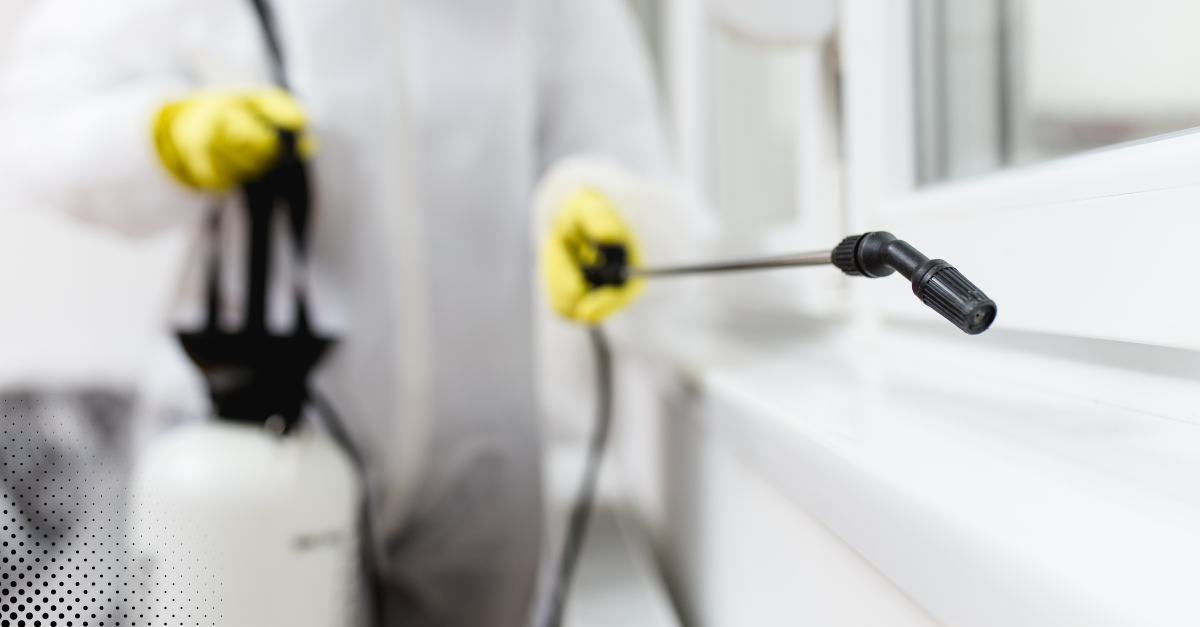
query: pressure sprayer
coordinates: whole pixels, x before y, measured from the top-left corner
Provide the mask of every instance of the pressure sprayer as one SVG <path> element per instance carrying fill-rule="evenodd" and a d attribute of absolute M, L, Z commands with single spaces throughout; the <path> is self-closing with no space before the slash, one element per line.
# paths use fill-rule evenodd
<path fill-rule="evenodd" d="M 243 329 L 228 332 L 218 324 L 216 254 L 208 273 L 208 322 L 201 330 L 178 334 L 183 347 L 205 377 L 215 412 L 214 419 L 174 429 L 152 442 L 134 465 L 132 504 L 132 545 L 141 577 L 142 604 L 152 624 L 177 622 L 169 618 L 204 617 L 226 626 L 286 625 L 332 627 L 351 625 L 355 604 L 362 488 L 353 458 L 330 435 L 299 424 L 303 405 L 309 400 L 306 377 L 332 341 L 314 334 L 309 325 L 304 293 L 296 293 L 296 326 L 291 334 L 270 334 L 264 319 L 272 219 L 281 217 L 280 205 L 287 206 L 294 251 L 304 251 L 308 185 L 303 164 L 286 145 L 279 163 L 265 176 L 242 189 L 250 219 L 248 303 Z M 216 244 L 216 219 L 212 221 L 209 244 Z"/>
<path fill-rule="evenodd" d="M 133 466 L 131 550 L 137 567 L 140 624 L 217 624 L 229 627 L 280 625 L 292 627 L 349 627 L 354 621 L 361 587 L 356 586 L 360 560 L 369 558 L 360 541 L 360 526 L 365 524 L 359 463 L 350 455 L 341 423 L 320 398 L 311 399 L 306 376 L 334 341 L 311 330 L 302 281 L 295 281 L 295 330 L 286 334 L 271 333 L 266 324 L 266 297 L 274 220 L 287 218 L 288 248 L 300 268 L 304 266 L 309 212 L 309 184 L 306 164 L 297 156 L 295 135 L 280 131 L 281 150 L 275 164 L 263 177 L 243 185 L 242 193 L 249 224 L 246 307 L 243 328 L 228 332 L 218 322 L 218 212 L 214 212 L 208 235 L 209 263 L 206 324 L 201 329 L 178 334 L 183 348 L 204 375 L 215 412 L 215 419 L 175 429 L 153 442 Z M 279 84 L 286 88 L 277 44 L 264 0 L 255 0 Z M 329 433 L 306 427 L 300 421 L 303 406 L 315 399 Z"/>
<path fill-rule="evenodd" d="M 628 265 L 626 248 L 618 245 L 594 244 L 599 262 L 583 269 L 584 277 L 592 288 L 608 285 L 621 285 L 633 277 L 652 278 L 833 264 L 848 275 L 878 278 L 898 272 L 910 281 L 916 297 L 967 334 L 974 335 L 988 330 L 997 313 L 996 304 L 949 263 L 940 259 L 929 259 L 910 245 L 889 233 L 880 231 L 847 237 L 832 250 L 802 253 L 760 259 L 658 268 L 639 268 Z M 581 552 L 593 506 L 601 462 L 609 434 L 613 401 L 613 381 L 611 351 L 602 329 L 597 326 L 589 329 L 596 362 L 598 407 L 582 479 L 570 512 L 568 527 L 549 594 L 549 607 L 539 615 L 541 627 L 561 627 L 570 585 Z"/>

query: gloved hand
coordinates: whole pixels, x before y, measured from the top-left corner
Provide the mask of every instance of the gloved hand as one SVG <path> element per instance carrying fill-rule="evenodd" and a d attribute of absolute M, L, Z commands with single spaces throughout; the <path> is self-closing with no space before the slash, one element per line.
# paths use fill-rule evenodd
<path fill-rule="evenodd" d="M 156 148 L 161 161 L 178 180 L 193 188 L 218 191 L 252 180 L 265 173 L 275 161 L 280 151 L 279 130 L 293 131 L 297 136 L 297 152 L 303 157 L 310 156 L 314 148 L 313 139 L 305 132 L 306 118 L 300 106 L 286 91 L 275 87 L 243 91 L 204 91 L 163 105 L 154 117 L 153 131 Z"/>
<path fill-rule="evenodd" d="M 590 324 L 596 324 L 632 301 L 641 290 L 641 279 L 629 279 L 622 285 L 595 286 L 588 283 L 582 270 L 583 266 L 597 265 L 601 260 L 597 245 L 620 245 L 625 247 L 629 266 L 636 266 L 639 261 L 638 248 L 631 232 L 609 200 L 596 190 L 582 189 L 569 196 L 559 209 L 550 231 L 543 244 L 541 254 L 541 272 L 552 305 L 561 314 L 569 318 Z"/>

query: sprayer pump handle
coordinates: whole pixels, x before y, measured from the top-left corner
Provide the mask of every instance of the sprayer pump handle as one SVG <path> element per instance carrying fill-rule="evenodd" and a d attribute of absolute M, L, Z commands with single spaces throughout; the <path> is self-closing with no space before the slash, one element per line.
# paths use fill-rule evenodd
<path fill-rule="evenodd" d="M 621 286 L 628 280 L 629 266 L 627 249 L 623 245 L 615 244 L 596 244 L 595 249 L 599 263 L 592 265 L 586 265 L 581 268 L 586 282 L 593 288 L 609 285 L 616 286 Z"/>

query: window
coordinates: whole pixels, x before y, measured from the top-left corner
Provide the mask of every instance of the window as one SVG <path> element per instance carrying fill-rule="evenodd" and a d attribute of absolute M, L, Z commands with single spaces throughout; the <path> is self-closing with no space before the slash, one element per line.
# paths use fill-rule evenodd
<path fill-rule="evenodd" d="M 811 309 L 688 320 L 686 315 L 773 294 L 791 298 L 819 269 L 750 276 L 711 279 L 712 302 L 665 312 L 658 323 L 645 319 L 627 344 L 645 368 L 624 382 L 653 388 L 616 441 L 638 510 L 661 543 L 661 558 L 686 616 L 712 626 L 755 624 L 1195 624 L 1197 542 L 1200 379 L 1200 290 L 1190 273 L 1200 221 L 1200 133 L 1180 132 L 1200 125 L 1192 68 L 1200 54 L 1196 2 L 1151 0 L 840 0 L 838 29 L 828 47 L 755 44 L 709 29 L 700 0 L 665 0 L 665 72 L 679 154 L 695 188 L 709 191 L 732 236 L 739 232 L 769 236 L 787 250 L 827 248 L 845 234 L 885 229 L 957 267 L 999 303 L 997 323 L 984 336 L 966 337 L 919 303 L 901 278 L 845 280 L 846 306 L 814 321 Z M 842 168 L 831 194 L 812 202 L 814 162 Z M 789 169 L 796 196 L 789 210 L 776 173 Z M 681 384 L 673 388 L 654 377 L 676 372 Z M 805 7 L 806 0 L 743 5 Z M 793 118 L 772 118 L 781 102 Z"/>
<path fill-rule="evenodd" d="M 798 101 L 799 53 L 792 47 L 756 42 L 714 27 L 711 37 L 714 159 L 711 193 L 727 225 L 735 231 L 784 224 L 795 219 L 798 207 Z"/>
<path fill-rule="evenodd" d="M 925 183 L 967 176 L 1200 126 L 1200 80 L 1195 76 L 1200 54 L 1200 4 L 1175 0 L 917 0 L 913 3 L 918 136 L 918 178 Z"/>
<path fill-rule="evenodd" d="M 711 213 L 718 228 L 704 250 L 693 254 L 711 259 L 751 257 L 825 248 L 842 236 L 837 41 L 831 37 L 803 40 L 758 38 L 710 16 L 701 4 L 687 0 L 631 0 L 658 66 L 671 146 L 683 179 Z M 808 272 L 751 274 L 712 282 L 716 307 L 800 311 L 823 316 L 837 310 L 842 304 L 842 283 L 836 270 L 821 269 Z"/>

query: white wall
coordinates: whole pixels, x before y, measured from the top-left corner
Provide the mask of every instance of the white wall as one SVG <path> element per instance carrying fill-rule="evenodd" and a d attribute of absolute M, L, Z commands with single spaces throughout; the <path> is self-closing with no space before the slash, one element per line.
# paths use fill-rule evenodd
<path fill-rule="evenodd" d="M 141 373 L 146 355 L 164 328 L 161 322 L 169 303 L 184 244 L 181 232 L 170 233 L 151 239 L 133 240 L 60 216 L 33 211 L 18 205 L 0 189 L 0 388 L 18 385 L 130 385 Z M 5 62 L 11 41 L 34 0 L 0 0 L 0 68 Z"/>
<path fill-rule="evenodd" d="M 17 29 L 23 16 L 34 4 L 35 0 L 0 0 L 0 65 L 6 60 L 10 40 Z"/>

